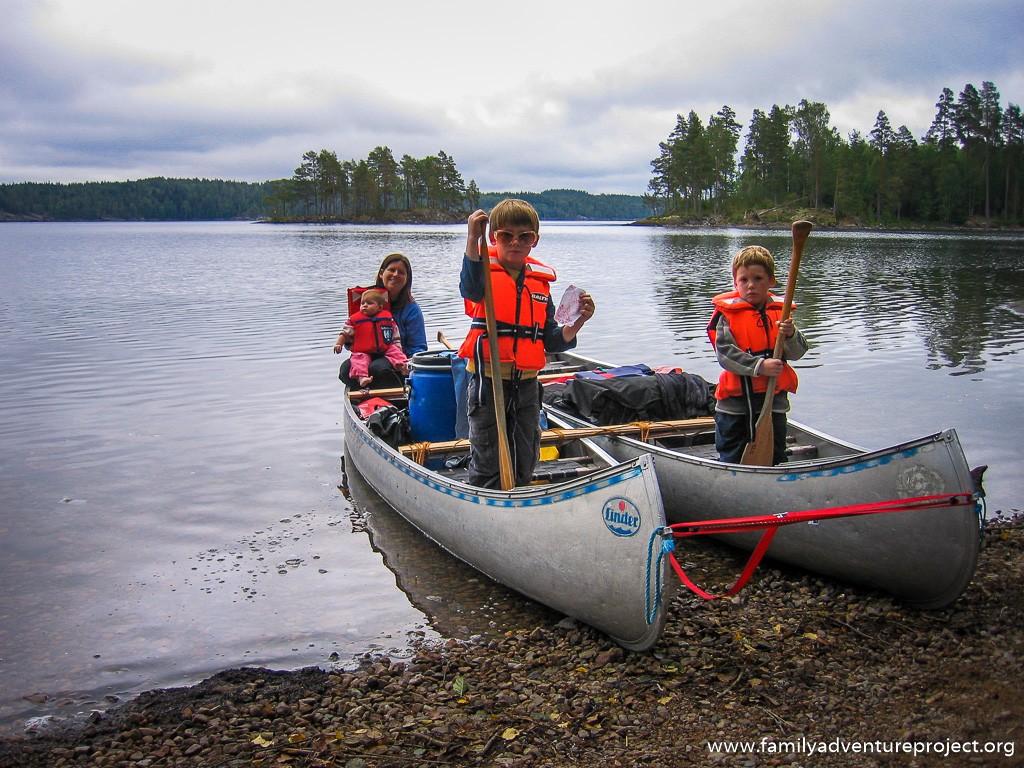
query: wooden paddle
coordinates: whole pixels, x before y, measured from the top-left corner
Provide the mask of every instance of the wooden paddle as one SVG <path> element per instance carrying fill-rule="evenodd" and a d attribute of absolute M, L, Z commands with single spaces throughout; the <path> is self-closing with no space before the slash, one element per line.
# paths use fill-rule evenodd
<path fill-rule="evenodd" d="M 770 377 L 763 406 L 755 427 L 755 439 L 745 446 L 740 463 L 744 465 L 771 466 L 774 452 L 774 431 L 772 419 L 772 407 L 777 381 L 777 377 Z M 793 298 L 802 252 L 813 225 L 807 221 L 797 221 L 792 224 L 793 245 L 781 320 L 785 321 L 790 317 Z M 786 338 L 779 332 L 774 349 L 772 358 L 781 359 Z"/>
<path fill-rule="evenodd" d="M 514 476 L 509 447 L 505 414 L 505 404 L 495 312 L 489 252 L 486 235 L 479 241 L 479 252 L 481 257 L 484 280 L 484 295 L 486 330 L 490 360 L 489 360 L 498 439 L 500 484 L 502 490 L 511 490 L 514 486 Z"/>

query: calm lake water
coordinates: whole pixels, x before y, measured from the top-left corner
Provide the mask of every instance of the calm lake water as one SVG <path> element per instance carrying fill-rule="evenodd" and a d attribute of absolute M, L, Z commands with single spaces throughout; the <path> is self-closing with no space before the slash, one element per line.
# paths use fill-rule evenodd
<path fill-rule="evenodd" d="M 339 491 L 342 393 L 331 348 L 344 316 L 344 290 L 372 279 L 383 255 L 401 250 L 414 260 L 414 291 L 426 313 L 428 337 L 460 338 L 467 326 L 457 291 L 464 227 L 269 226 L 244 223 L 172 224 L 0 224 L 0 541 L 0 729 L 22 728 L 26 717 L 86 712 L 150 688 L 192 683 L 239 664 L 287 668 L 350 663 L 368 650 L 404 655 L 419 639 L 513 627 L 518 610 L 534 610 L 425 544 L 356 482 L 354 503 Z M 799 364 L 801 382 L 792 417 L 869 448 L 946 428 L 957 428 L 971 465 L 988 464 L 989 515 L 1024 507 L 1019 475 L 1024 457 L 1024 238 L 1017 235 L 909 235 L 814 232 L 800 268 L 795 318 L 815 347 Z M 718 371 L 705 335 L 711 296 L 730 287 L 729 258 L 743 244 L 762 243 L 778 255 L 781 293 L 791 246 L 788 232 L 725 230 L 672 231 L 607 224 L 545 224 L 537 255 L 559 269 L 556 297 L 570 282 L 592 292 L 599 311 L 580 337 L 579 351 L 610 361 L 678 365 L 714 380 Z"/>

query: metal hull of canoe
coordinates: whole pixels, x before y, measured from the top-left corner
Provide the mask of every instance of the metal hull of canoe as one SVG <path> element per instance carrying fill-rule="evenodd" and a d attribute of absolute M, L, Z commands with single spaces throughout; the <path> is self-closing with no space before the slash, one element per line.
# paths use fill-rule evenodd
<path fill-rule="evenodd" d="M 852 458 L 766 469 L 692 461 L 677 453 L 672 459 L 657 453 L 663 493 L 670 501 L 666 512 L 671 522 L 824 508 L 948 493 L 973 493 L 968 468 L 953 429 L 938 434 Z M 939 608 L 955 601 L 967 587 L 976 569 L 980 541 L 978 516 L 971 506 L 941 509 L 888 513 L 786 526 L 778 531 L 768 552 L 769 557 L 848 583 L 878 588 L 921 608 Z M 723 535 L 723 539 L 748 551 L 756 547 L 759 533 Z"/>
<path fill-rule="evenodd" d="M 792 462 L 771 468 L 728 464 L 627 437 L 602 438 L 597 441 L 620 462 L 644 453 L 654 455 L 668 522 L 679 523 L 818 509 L 940 494 L 973 494 L 975 490 L 970 471 L 955 431 L 951 429 L 878 450 L 866 451 L 791 420 L 790 430 L 819 443 L 830 457 Z M 780 527 L 768 551 L 768 557 L 844 582 L 883 590 L 923 610 L 942 607 L 955 601 L 968 586 L 976 569 L 980 543 L 979 515 L 973 506 L 969 506 L 834 519 Z M 753 550 L 761 532 L 722 535 L 718 538 L 743 549 Z M 549 411 L 577 426 L 588 425 L 577 417 L 549 407 Z"/>
<path fill-rule="evenodd" d="M 504 492 L 478 488 L 443 476 L 410 460 L 375 437 L 349 406 L 345 408 L 346 469 L 354 467 L 380 496 L 413 525 L 447 551 L 498 582 L 604 632 L 627 649 L 646 650 L 658 640 L 663 629 L 671 584 L 667 561 L 658 558 L 666 522 L 652 459 L 648 454 L 571 481 Z"/>

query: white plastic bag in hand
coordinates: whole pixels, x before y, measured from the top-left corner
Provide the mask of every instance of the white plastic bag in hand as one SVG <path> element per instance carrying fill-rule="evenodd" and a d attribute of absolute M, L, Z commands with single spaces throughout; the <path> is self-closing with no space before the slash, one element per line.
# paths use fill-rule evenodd
<path fill-rule="evenodd" d="M 569 285 L 562 296 L 558 307 L 555 313 L 555 321 L 562 325 L 568 325 L 574 323 L 581 315 L 580 307 L 583 291 L 573 285 Z"/>

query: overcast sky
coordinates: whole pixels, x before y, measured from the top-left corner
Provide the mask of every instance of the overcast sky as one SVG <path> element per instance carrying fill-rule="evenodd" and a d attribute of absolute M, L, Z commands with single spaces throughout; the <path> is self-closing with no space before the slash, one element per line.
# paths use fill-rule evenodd
<path fill-rule="evenodd" d="M 731 106 L 746 131 L 753 110 L 807 100 L 825 102 L 841 135 L 872 130 L 879 109 L 920 138 L 931 124 L 943 86 L 958 95 L 967 83 L 995 82 L 1005 105 L 1024 102 L 1024 3 L 1019 0 L 717 0 L 636 0 L 616 3 L 519 0 L 509 3 L 406 0 L 5 0 L 0 19 L 0 182 L 120 180 L 157 176 L 262 181 L 291 176 L 306 150 L 331 149 L 342 160 L 365 158 L 376 145 L 418 158 L 444 150 L 483 191 L 535 191 L 571 187 L 597 193 L 643 194 L 651 177 L 650 163 L 682 114 L 695 111 L 705 122 L 724 105 Z"/>

